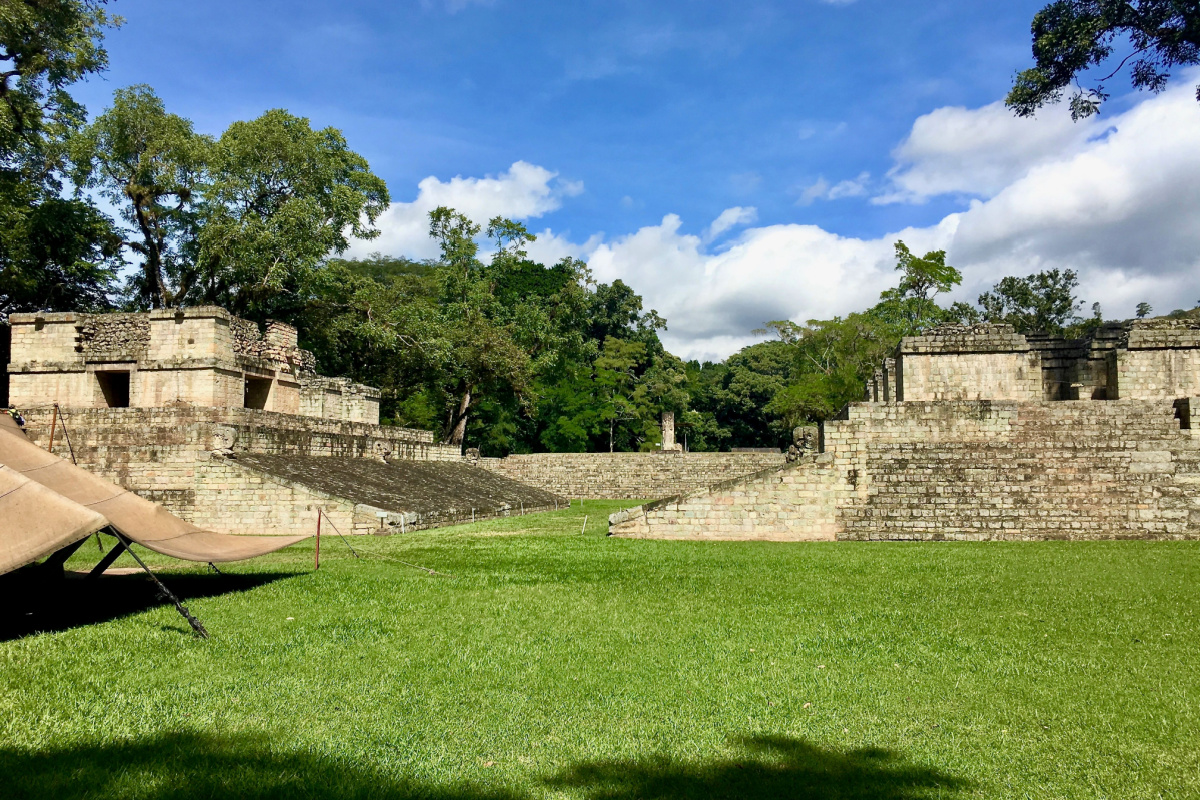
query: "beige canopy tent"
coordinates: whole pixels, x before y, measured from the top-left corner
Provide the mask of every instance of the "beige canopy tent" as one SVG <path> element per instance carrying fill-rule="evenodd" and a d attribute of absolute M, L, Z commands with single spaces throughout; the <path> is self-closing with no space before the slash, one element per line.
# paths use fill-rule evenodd
<path fill-rule="evenodd" d="M 163 508 L 53 454 L 32 443 L 8 415 L 0 414 L 0 463 L 65 499 L 102 516 L 105 521 L 99 527 L 109 525 L 130 540 L 161 554 L 185 560 L 214 563 L 244 560 L 266 554 L 305 540 L 308 536 L 259 536 L 223 534 L 204 530 L 175 516 Z M 0 520 L 0 533 L 5 539 L 26 537 L 25 530 L 32 530 L 42 523 L 36 516 L 5 514 Z M 0 560 L 0 574 L 12 568 Z M 97 528 L 92 528 L 77 535 L 80 540 Z"/>
<path fill-rule="evenodd" d="M 106 526 L 108 522 L 101 514 L 66 499 L 9 467 L 0 464 L 0 574 L 25 566 L 75 543 Z"/>
<path fill-rule="evenodd" d="M 120 541 L 92 572 L 99 574 L 133 543 L 174 558 L 211 563 L 238 561 L 264 555 L 307 539 L 307 535 L 297 536 L 232 535 L 207 531 L 178 518 L 165 509 L 55 455 L 31 442 L 9 414 L 0 413 L 0 575 L 52 555 L 61 563 L 91 533 L 108 528 Z M 167 593 L 200 634 L 204 631 L 171 593 Z M 141 563 L 140 557 L 128 550 Z"/>

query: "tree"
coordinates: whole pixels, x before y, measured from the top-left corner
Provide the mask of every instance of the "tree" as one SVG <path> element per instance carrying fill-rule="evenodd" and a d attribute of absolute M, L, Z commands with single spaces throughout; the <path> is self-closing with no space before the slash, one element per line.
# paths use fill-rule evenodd
<path fill-rule="evenodd" d="M 119 261 L 120 241 L 108 219 L 89 203 L 49 197 L 26 204 L 0 203 L 0 281 L 0 321 L 6 320 L 11 313 L 44 310 L 100 311 L 112 308 L 109 298 Z"/>
<path fill-rule="evenodd" d="M 915 333 L 930 325 L 943 322 L 944 312 L 936 303 L 937 295 L 949 291 L 962 282 L 962 275 L 957 269 L 946 264 L 946 251 L 931 251 L 920 257 L 915 256 L 902 240 L 895 242 L 896 270 L 902 273 L 902 278 L 897 288 L 883 292 L 881 298 L 896 313 L 906 319 L 911 333 Z"/>
<path fill-rule="evenodd" d="M 1019 73 L 1005 103 L 1019 116 L 1031 116 L 1045 104 L 1058 101 L 1067 87 L 1076 86 L 1069 103 L 1072 118 L 1078 120 L 1096 114 L 1109 95 L 1104 84 L 1129 64 L 1132 87 L 1158 93 L 1166 87 L 1172 68 L 1200 63 L 1200 6 L 1193 0 L 1056 0 L 1037 13 L 1032 23 L 1034 67 Z M 1118 56 L 1117 45 L 1127 40 L 1129 51 L 1109 74 L 1097 79 L 1093 85 L 1085 88 L 1077 82 L 1080 75 Z"/>
<path fill-rule="evenodd" d="M 342 254 L 349 246 L 351 238 L 372 239 L 380 233 L 372 225 L 390 202 L 385 182 L 372 173 L 365 158 L 350 150 L 342 133 L 333 127 L 313 131 L 308 120 L 276 108 L 251 121 L 233 123 L 212 146 L 207 161 L 207 179 L 199 189 L 202 200 L 193 267 L 181 271 L 180 295 L 199 302 L 220 303 L 236 313 L 256 317 L 267 315 L 273 297 L 286 290 L 305 286 L 330 254 Z"/>
<path fill-rule="evenodd" d="M 1010 324 L 1020 333 L 1042 332 L 1047 333 L 1062 333 L 1066 327 L 1077 321 L 1076 313 L 1082 306 L 1074 294 L 1079 280 L 1074 271 L 1054 269 L 1033 274 L 1023 278 L 1005 277 L 990 290 L 979 296 L 978 301 L 984 316 L 989 322 Z"/>
<path fill-rule="evenodd" d="M 97 309 L 109 307 L 108 297 L 117 264 L 115 234 L 107 218 L 88 201 L 63 199 L 60 195 L 66 138 L 83 124 L 86 112 L 70 95 L 67 87 L 85 76 L 104 70 L 108 60 L 102 45 L 104 29 L 121 24 L 119 18 L 107 15 L 101 2 L 86 0 L 28 0 L 0 4 L 0 303 L 0 320 L 15 311 Z"/>
<path fill-rule="evenodd" d="M 1136 310 L 1136 317 L 1139 319 L 1144 319 L 1152 313 L 1152 308 L 1150 304 L 1145 302 L 1137 303 Z"/>
<path fill-rule="evenodd" d="M 120 209 L 128 226 L 123 243 L 142 258 L 140 274 L 130 283 L 131 294 L 139 305 L 162 309 L 174 304 L 184 294 L 177 279 L 186 272 L 194 255 L 188 248 L 195 237 L 198 221 L 195 203 L 197 192 L 201 189 L 212 140 L 194 132 L 191 121 L 170 113 L 148 85 L 139 85 L 115 91 L 112 107 L 71 140 L 73 179 L 79 189 L 95 189 Z M 167 279 L 175 279 L 173 287 Z"/>
<path fill-rule="evenodd" d="M 26 179 L 41 184 L 59 165 L 55 160 L 62 155 L 59 146 L 66 135 L 81 126 L 85 115 L 84 109 L 69 94 L 67 87 L 84 77 L 101 71 L 107 67 L 107 54 L 102 45 L 104 29 L 121 25 L 122 19 L 106 14 L 103 0 L 6 0 L 0 7 L 0 64 L 4 65 L 0 77 L 0 168 L 21 172 Z"/>

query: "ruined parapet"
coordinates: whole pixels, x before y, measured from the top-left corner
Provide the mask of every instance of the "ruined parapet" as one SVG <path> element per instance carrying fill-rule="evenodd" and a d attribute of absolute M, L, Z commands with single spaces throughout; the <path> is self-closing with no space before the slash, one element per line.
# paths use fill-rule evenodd
<path fill-rule="evenodd" d="M 1182 318 L 1161 318 L 1130 321 L 1119 347 L 1108 354 L 1108 381 L 1110 398 L 1155 400 L 1180 398 L 1200 395 L 1200 314 Z"/>
<path fill-rule="evenodd" d="M 11 315 L 12 349 L 9 367 L 11 400 L 29 408 L 57 403 L 72 408 L 134 407 L 147 408 L 184 406 L 255 409 L 290 414 L 302 413 L 301 376 L 313 374 L 316 359 L 298 346 L 296 329 L 283 323 L 269 322 L 264 333 L 254 324 L 215 306 L 169 309 L 133 314 L 36 313 Z M 377 423 L 379 391 L 347 381 L 339 393 L 346 399 L 332 411 L 333 418 Z"/>
<path fill-rule="evenodd" d="M 377 389 L 342 378 L 330 378 L 310 373 L 301 375 L 299 413 L 309 416 L 378 424 L 381 394 Z"/>
<path fill-rule="evenodd" d="M 970 326 L 942 325 L 919 336 L 904 338 L 899 345 L 895 359 L 896 379 L 896 397 L 898 401 L 962 400 L 1001 400 L 1030 401 L 1043 399 L 1043 386 L 1040 354 L 1031 348 L 1026 339 L 1009 325 L 982 324 Z"/>

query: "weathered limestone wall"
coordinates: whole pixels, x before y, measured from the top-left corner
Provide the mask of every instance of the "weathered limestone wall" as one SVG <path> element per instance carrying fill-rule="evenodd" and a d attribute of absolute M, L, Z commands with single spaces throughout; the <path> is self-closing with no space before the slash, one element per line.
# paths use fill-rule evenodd
<path fill-rule="evenodd" d="M 1006 325 L 978 325 L 974 326 L 942 326 L 922 335 L 903 339 L 897 351 L 895 394 L 898 401 L 952 400 L 999 400 L 1030 401 L 1043 399 L 1041 354 L 1031 348 L 1025 338 Z"/>
<path fill-rule="evenodd" d="M 54 453 L 68 456 L 68 437 L 79 464 L 187 518 L 198 512 L 198 483 L 213 466 L 212 453 L 226 454 L 235 452 L 378 458 L 405 458 L 427 461 L 460 461 L 460 449 L 434 444 L 431 432 L 280 414 L 237 408 L 119 408 L 89 409 L 65 408 L 56 432 Z M 51 409 L 28 410 L 26 430 L 32 440 L 44 447 L 50 445 Z"/>
<path fill-rule="evenodd" d="M 293 482 L 284 481 L 241 467 L 235 460 L 213 455 L 195 474 L 193 501 L 180 515 L 197 525 L 216 532 L 242 534 L 315 534 L 319 509 L 323 508 L 327 516 L 322 525 L 324 535 L 335 535 L 335 529 L 343 534 L 370 533 L 378 523 L 372 514 L 369 520 L 353 503 Z"/>
<path fill-rule="evenodd" d="M 7 369 L 11 345 L 11 327 L 6 324 L 0 324 L 0 407 L 7 408 L 9 401 L 9 385 Z"/>
<path fill-rule="evenodd" d="M 379 416 L 380 390 L 342 378 L 332 378 L 311 374 L 302 377 L 299 395 L 299 409 L 296 413 L 314 417 L 340 419 L 378 425 Z"/>
<path fill-rule="evenodd" d="M 1154 399 L 1172 399 L 1200 394 L 1200 319 L 1156 319 L 1133 321 L 1122 348 L 1114 351 L 1109 358 L 1110 382 L 1115 386 L 1116 396 L 1123 398 Z"/>
<path fill-rule="evenodd" d="M 663 499 L 640 507 L 619 512 L 610 517 L 610 534 L 622 537 L 719 541 L 755 540 L 778 541 L 834 541 L 840 531 L 839 510 L 850 498 L 852 488 L 847 485 L 841 470 L 827 456 L 816 456 L 783 468 L 774 468 L 693 492 Z"/>
<path fill-rule="evenodd" d="M 516 455 L 501 459 L 480 459 L 479 465 L 526 484 L 538 487 L 564 497 L 596 499 L 635 499 L 685 493 L 768 468 L 784 466 L 786 456 L 781 453 L 715 453 L 651 452 L 647 453 L 572 453 Z"/>
<path fill-rule="evenodd" d="M 313 355 L 297 346 L 297 330 L 285 324 L 272 321 L 261 334 L 257 325 L 214 306 L 181 310 L 165 310 L 139 314 L 86 314 L 56 313 L 12 315 L 14 342 L 10 367 L 12 399 L 27 408 L 59 404 L 80 409 L 123 405 L 105 396 L 105 384 L 114 379 L 128 382 L 127 406 L 153 408 L 174 405 L 257 409 L 286 414 L 310 413 L 323 418 L 378 424 L 379 391 L 344 379 L 326 379 L 315 375 Z M 315 396 L 305 395 L 308 384 L 318 387 Z"/>
<path fill-rule="evenodd" d="M 1181 428 L 1174 402 L 980 402 L 851 404 L 845 419 L 825 423 L 823 455 L 773 476 L 759 476 L 696 496 L 674 499 L 612 517 L 612 535 L 661 538 L 728 538 L 890 540 L 939 540 L 1149 538 L 1200 538 L 1200 438 Z M 750 512 L 775 514 L 760 536 L 745 522 Z"/>

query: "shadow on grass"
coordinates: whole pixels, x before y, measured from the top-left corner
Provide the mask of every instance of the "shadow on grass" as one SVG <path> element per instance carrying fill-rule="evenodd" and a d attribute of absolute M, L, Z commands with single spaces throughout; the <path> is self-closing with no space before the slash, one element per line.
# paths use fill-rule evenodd
<path fill-rule="evenodd" d="M 63 631 L 76 627 L 105 622 L 163 605 L 169 605 L 169 601 L 161 597 L 156 586 L 143 574 L 105 575 L 91 581 L 74 575 L 64 579 L 35 566 L 0 577 L 0 607 L 5 610 L 0 616 L 0 642 L 9 641 L 37 633 Z M 252 574 L 221 574 L 189 573 L 160 575 L 160 579 L 187 605 L 189 601 L 249 590 L 302 573 L 292 572 L 265 572 Z M 191 608 L 193 612 L 203 620 L 201 609 Z M 181 619 L 181 630 L 187 630 Z"/>
<path fill-rule="evenodd" d="M 166 800 L 304 798 L 311 800 L 531 800 L 535 796 L 524 790 L 493 789 L 466 782 L 442 784 L 401 780 L 373 766 L 314 753 L 276 748 L 263 738 L 176 732 L 130 742 L 34 751 L 12 748 L 0 749 L 0 775 L 4 775 L 4 798 L 53 798 L 68 800 L 102 797 Z M 782 736 L 745 739 L 746 758 L 681 763 L 667 758 L 590 762 L 572 766 L 543 785 L 589 800 L 673 800 L 687 798 L 740 798 L 744 800 L 850 800 L 857 797 L 884 800 L 922 800 L 954 797 L 969 784 L 935 770 L 907 763 L 891 752 L 870 749 L 841 753 Z"/>
<path fill-rule="evenodd" d="M 226 798 L 253 800 L 305 798 L 311 800 L 399 800 L 422 798 L 429 800 L 521 800 L 521 796 L 505 792 L 489 791 L 468 785 L 442 787 L 419 783 L 399 782 L 378 770 L 310 753 L 273 748 L 264 740 L 244 736 L 226 737 L 188 733 L 172 733 L 133 742 L 34 752 L 0 748 L 0 775 L 4 775 L 4 797 L 13 800 L 107 798 L 135 798 L 139 800 L 210 800 Z"/>
<path fill-rule="evenodd" d="M 925 800 L 929 798 L 950 798 L 971 787 L 969 782 L 929 767 L 909 763 L 894 752 L 873 747 L 844 752 L 821 748 L 798 739 L 778 735 L 742 738 L 738 743 L 745 751 L 745 757 L 721 760 L 681 761 L 663 757 L 620 761 L 595 761 L 577 765 L 547 781 L 553 788 L 578 790 L 588 800 L 672 800 L 711 798 L 739 798 L 743 800 Z"/>

